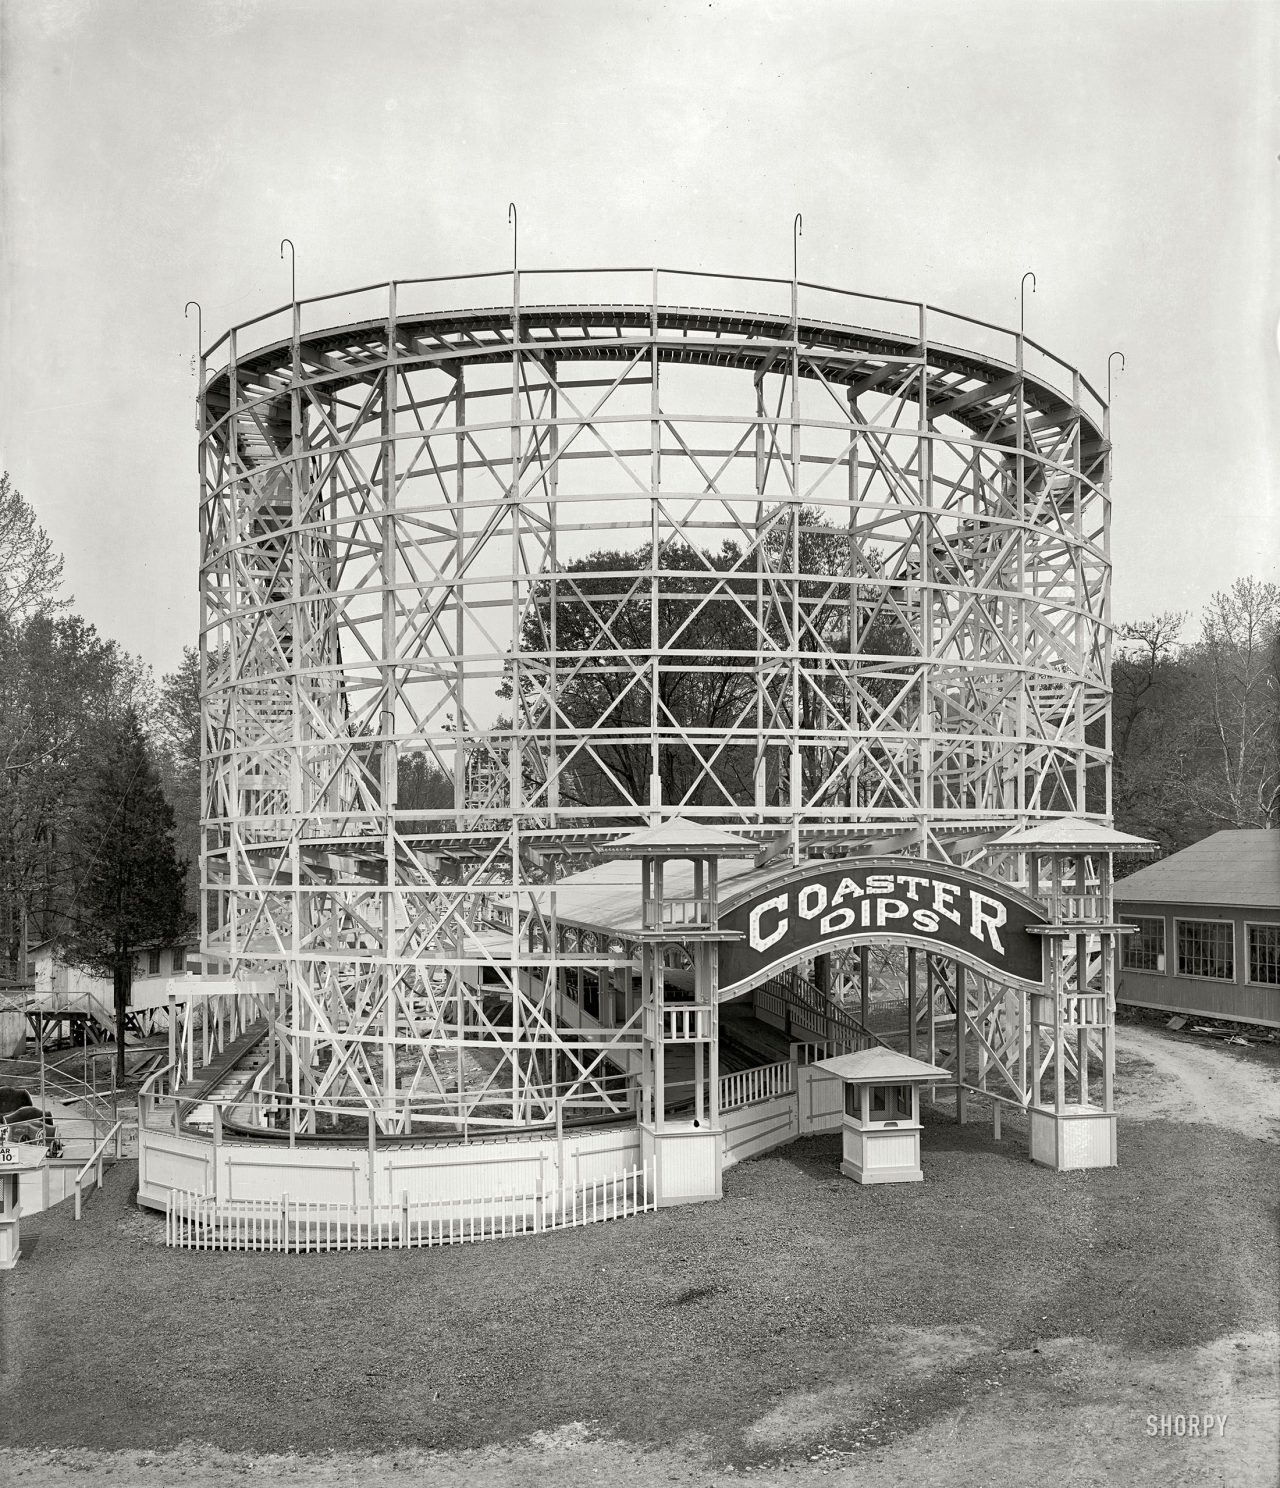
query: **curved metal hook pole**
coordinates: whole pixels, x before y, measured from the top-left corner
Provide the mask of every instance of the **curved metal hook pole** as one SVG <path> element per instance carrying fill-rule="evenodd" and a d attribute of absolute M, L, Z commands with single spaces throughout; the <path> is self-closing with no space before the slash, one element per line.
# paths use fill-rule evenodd
<path fill-rule="evenodd" d="M 202 309 L 199 302 L 189 299 L 184 307 L 184 318 L 189 318 L 188 313 L 190 307 L 194 305 L 197 310 L 197 350 L 199 354 L 203 355 L 202 316 Z"/>
<path fill-rule="evenodd" d="M 509 225 L 513 225 L 513 273 L 518 273 L 518 213 L 515 203 L 509 203 L 508 219 Z"/>
<path fill-rule="evenodd" d="M 797 211 L 793 223 L 793 279 L 798 281 L 798 240 L 802 233 L 802 214 Z"/>
<path fill-rule="evenodd" d="M 296 251 L 292 240 L 286 237 L 281 239 L 280 248 L 280 257 L 283 258 L 285 244 L 289 246 L 291 258 L 291 301 L 295 304 L 297 300 L 296 289 Z"/>
<path fill-rule="evenodd" d="M 1026 281 L 1029 277 L 1032 282 L 1032 292 L 1036 293 L 1036 277 L 1033 271 L 1027 271 L 1022 277 L 1020 285 L 1020 336 L 1025 338 L 1025 291 Z"/>
<path fill-rule="evenodd" d="M 1122 351 L 1117 350 L 1110 353 L 1107 360 L 1107 404 L 1109 409 L 1112 399 L 1112 360 L 1116 357 L 1120 357 L 1121 371 L 1125 371 L 1125 357 Z"/>

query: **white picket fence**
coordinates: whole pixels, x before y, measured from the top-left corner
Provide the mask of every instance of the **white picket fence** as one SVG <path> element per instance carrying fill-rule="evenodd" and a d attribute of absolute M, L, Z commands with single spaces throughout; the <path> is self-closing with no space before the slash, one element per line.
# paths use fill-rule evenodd
<path fill-rule="evenodd" d="M 483 1197 L 411 1201 L 406 1191 L 399 1202 L 370 1205 L 296 1201 L 283 1194 L 279 1200 L 224 1200 L 184 1191 L 170 1191 L 166 1206 L 166 1243 L 172 1247 L 206 1250 L 322 1252 L 441 1246 L 558 1230 L 629 1217 L 657 1209 L 650 1162 L 578 1187 Z"/>
<path fill-rule="evenodd" d="M 720 1077 L 719 1108 L 722 1112 L 790 1093 L 793 1088 L 793 1067 L 790 1059 L 769 1065 L 749 1069 Z"/>

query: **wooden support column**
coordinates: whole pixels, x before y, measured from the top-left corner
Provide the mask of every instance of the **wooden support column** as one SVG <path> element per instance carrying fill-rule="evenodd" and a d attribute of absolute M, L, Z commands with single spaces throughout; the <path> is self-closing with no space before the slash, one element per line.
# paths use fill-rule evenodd
<path fill-rule="evenodd" d="M 967 996 L 965 968 L 957 962 L 954 970 L 956 1021 L 956 1118 L 958 1123 L 963 1124 L 966 1118 L 967 1103 L 964 1083 L 966 1072 Z"/>
<path fill-rule="evenodd" d="M 917 1057 L 918 967 L 918 950 L 910 946 L 907 951 L 908 1028 L 908 1055 L 913 1058 Z"/>
<path fill-rule="evenodd" d="M 858 946 L 859 969 L 860 1021 L 865 1029 L 867 1025 L 869 1016 L 869 946 Z"/>

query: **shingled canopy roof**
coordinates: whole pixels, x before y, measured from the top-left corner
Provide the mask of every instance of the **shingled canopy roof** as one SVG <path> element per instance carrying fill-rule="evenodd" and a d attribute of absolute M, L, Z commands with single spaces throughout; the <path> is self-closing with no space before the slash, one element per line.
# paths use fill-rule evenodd
<path fill-rule="evenodd" d="M 1280 831 L 1263 829 L 1233 829 L 1220 831 L 1115 883 L 1115 900 L 1121 905 L 1164 903 L 1280 908 Z"/>
<path fill-rule="evenodd" d="M 680 817 L 673 817 L 665 822 L 635 831 L 601 846 L 597 849 L 601 856 L 624 857 L 658 856 L 665 857 L 683 854 L 701 858 L 721 857 L 738 858 L 754 857 L 759 847 L 755 841 L 744 839 L 716 825 L 691 821 Z"/>
<path fill-rule="evenodd" d="M 1155 851 L 1156 843 L 1079 816 L 1066 816 L 1027 827 L 1013 829 L 991 843 L 992 849 L 1098 852 L 1102 851 L 1140 853 Z"/>
<path fill-rule="evenodd" d="M 954 1079 L 952 1071 L 919 1060 L 888 1047 L 874 1047 L 817 1061 L 814 1067 L 835 1074 L 847 1083 L 898 1083 L 911 1081 L 928 1082 Z"/>

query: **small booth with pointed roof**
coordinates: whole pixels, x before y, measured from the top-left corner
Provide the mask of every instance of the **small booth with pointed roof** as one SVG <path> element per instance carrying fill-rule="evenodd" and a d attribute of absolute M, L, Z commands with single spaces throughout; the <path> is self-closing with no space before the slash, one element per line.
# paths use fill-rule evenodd
<path fill-rule="evenodd" d="M 843 1154 L 841 1173 L 863 1185 L 919 1181 L 923 1178 L 920 1155 L 920 1090 L 922 1085 L 953 1079 L 952 1072 L 883 1046 L 818 1060 L 815 1067 L 838 1077 L 844 1085 Z"/>

